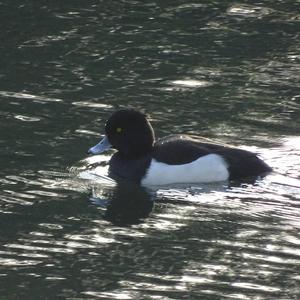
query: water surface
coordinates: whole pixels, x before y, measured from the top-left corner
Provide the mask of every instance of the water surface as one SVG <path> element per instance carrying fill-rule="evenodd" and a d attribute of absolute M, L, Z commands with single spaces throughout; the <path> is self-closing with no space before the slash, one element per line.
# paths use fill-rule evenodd
<path fill-rule="evenodd" d="M 1 28 L 0 115 L 1 190 L 0 195 L 0 293 L 4 299 L 298 299 L 300 295 L 300 171 L 299 14 L 299 1 L 95 1 L 67 3 L 0 1 Z M 149 191 L 125 182 L 117 184 L 104 178 L 91 177 L 94 160 L 99 161 L 104 174 L 109 155 L 87 159 L 85 152 L 100 139 L 106 119 L 113 111 L 126 106 L 149 113 L 158 138 L 173 132 L 201 136 L 255 151 L 274 168 L 274 174 L 253 183 L 220 183 L 216 184 L 161 187 Z"/>

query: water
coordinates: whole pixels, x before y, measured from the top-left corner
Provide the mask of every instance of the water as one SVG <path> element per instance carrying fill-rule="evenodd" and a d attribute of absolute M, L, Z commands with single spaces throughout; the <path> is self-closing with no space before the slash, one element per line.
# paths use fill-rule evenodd
<path fill-rule="evenodd" d="M 41 1 L 37 4 L 29 1 L 0 1 L 1 28 L 0 111 L 1 190 L 0 195 L 0 291 L 2 299 L 300 299 L 300 197 L 300 170 L 299 19 L 299 1 L 183 1 L 76 1 L 60 3 Z M 174 132 L 197 135 L 257 151 L 276 170 L 273 174 L 254 183 L 240 183 L 161 187 L 148 191 L 125 182 L 117 184 L 105 178 L 92 177 L 93 159 L 100 160 L 104 176 L 109 155 L 92 158 L 86 156 L 87 149 L 98 141 L 107 117 L 119 107 L 133 107 L 149 113 L 158 137 Z"/>

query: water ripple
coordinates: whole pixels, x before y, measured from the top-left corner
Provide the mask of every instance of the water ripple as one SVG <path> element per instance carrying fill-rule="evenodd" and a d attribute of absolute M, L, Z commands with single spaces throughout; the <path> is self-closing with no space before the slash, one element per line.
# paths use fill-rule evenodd
<path fill-rule="evenodd" d="M 0 91 L 0 96 L 7 98 L 14 98 L 24 100 L 33 100 L 33 101 L 42 103 L 47 102 L 62 102 L 62 100 L 60 99 L 47 97 L 43 96 L 35 95 L 27 93 L 23 93 L 4 91 Z"/>

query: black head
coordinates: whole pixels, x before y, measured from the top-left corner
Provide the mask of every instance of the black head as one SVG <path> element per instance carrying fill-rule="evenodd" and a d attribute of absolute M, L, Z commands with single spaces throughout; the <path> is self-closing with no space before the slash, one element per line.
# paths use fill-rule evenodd
<path fill-rule="evenodd" d="M 121 110 L 112 114 L 112 115 L 108 120 L 106 124 L 105 129 L 106 135 L 113 148 L 117 149 L 122 156 L 129 157 L 138 157 L 146 154 L 150 152 L 152 148 L 155 138 L 153 129 L 151 125 L 144 114 L 140 112 L 133 110 Z"/>

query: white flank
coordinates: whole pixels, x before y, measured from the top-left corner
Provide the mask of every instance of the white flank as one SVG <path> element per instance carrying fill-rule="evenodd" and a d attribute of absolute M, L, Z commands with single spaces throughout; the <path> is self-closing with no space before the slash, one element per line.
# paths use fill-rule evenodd
<path fill-rule="evenodd" d="M 198 159 L 190 163 L 178 165 L 170 165 L 156 161 L 155 159 L 152 159 L 150 166 L 144 178 L 141 182 L 142 186 L 164 185 L 176 183 L 204 183 L 222 181 L 229 179 L 229 173 L 227 168 L 227 164 L 221 156 L 216 154 L 209 154 Z"/>

